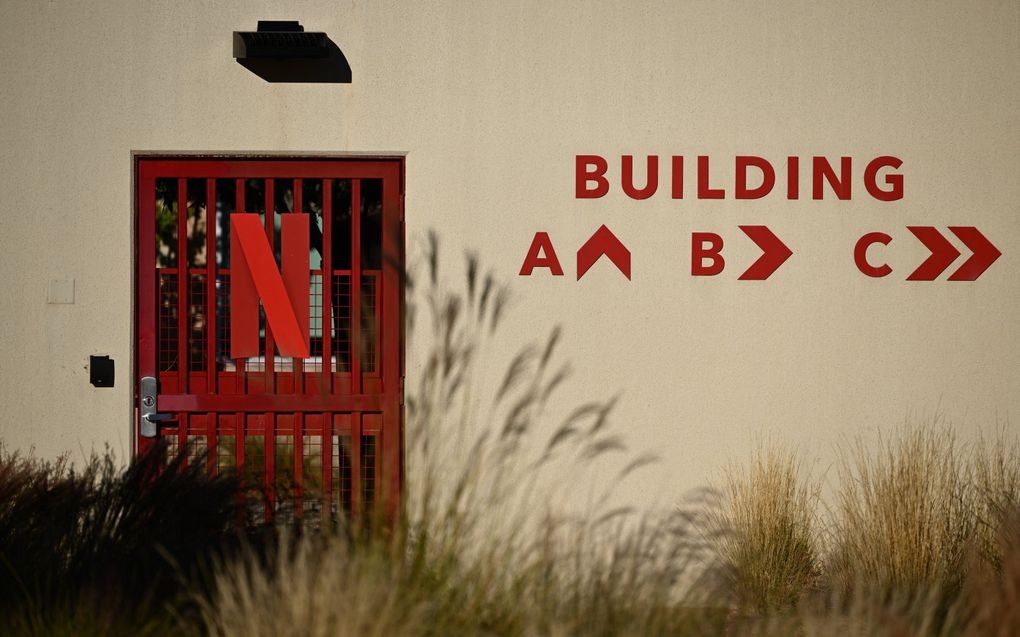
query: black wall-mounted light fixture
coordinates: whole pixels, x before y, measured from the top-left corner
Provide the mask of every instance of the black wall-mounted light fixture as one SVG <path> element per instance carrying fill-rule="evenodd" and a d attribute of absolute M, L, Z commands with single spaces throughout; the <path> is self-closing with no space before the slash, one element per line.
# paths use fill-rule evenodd
<path fill-rule="evenodd" d="M 240 64 L 268 82 L 315 83 L 351 83 L 351 69 L 342 51 L 324 32 L 306 32 L 298 21 L 259 21 L 256 32 L 233 31 L 233 55 Z"/>

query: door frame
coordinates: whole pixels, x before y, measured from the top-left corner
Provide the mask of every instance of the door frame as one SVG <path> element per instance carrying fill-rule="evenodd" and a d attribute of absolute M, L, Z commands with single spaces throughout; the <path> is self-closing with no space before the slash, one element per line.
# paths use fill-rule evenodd
<path fill-rule="evenodd" d="M 406 267 L 405 182 L 407 152 L 253 151 L 131 151 L 132 243 L 131 278 L 131 300 L 132 314 L 130 344 L 132 383 L 130 418 L 130 457 L 136 457 L 141 447 L 139 436 L 140 364 L 141 312 L 140 303 L 140 233 L 142 229 L 140 190 L 141 163 L 147 161 L 260 161 L 293 161 L 302 163 L 315 161 L 332 162 L 336 161 L 396 163 L 398 172 L 398 210 L 400 229 L 397 244 L 401 264 Z M 395 445 L 385 445 L 398 450 L 399 458 L 390 457 L 384 466 L 386 475 L 382 479 L 391 483 L 381 495 L 390 501 L 389 514 L 395 514 L 404 480 L 404 460 L 405 424 L 403 380 L 406 366 L 406 327 L 405 320 L 406 304 L 405 271 L 401 269 L 398 273 L 399 287 L 399 305 L 397 318 L 399 399 L 397 431 L 398 439 Z M 395 500 L 388 497 L 387 491 L 396 495 Z"/>

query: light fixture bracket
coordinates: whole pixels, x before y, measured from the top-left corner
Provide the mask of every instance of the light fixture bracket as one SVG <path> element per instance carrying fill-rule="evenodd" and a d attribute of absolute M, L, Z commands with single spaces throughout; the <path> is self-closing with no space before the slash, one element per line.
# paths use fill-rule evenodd
<path fill-rule="evenodd" d="M 329 37 L 323 32 L 306 32 L 298 21 L 259 21 L 257 31 L 233 31 L 233 57 L 239 60 L 257 58 L 267 59 L 322 58 L 328 55 Z"/>

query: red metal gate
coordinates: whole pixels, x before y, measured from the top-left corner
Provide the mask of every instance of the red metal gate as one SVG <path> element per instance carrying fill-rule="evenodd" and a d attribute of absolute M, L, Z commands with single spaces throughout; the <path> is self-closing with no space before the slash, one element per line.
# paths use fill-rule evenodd
<path fill-rule="evenodd" d="M 137 262 L 135 451 L 144 452 L 159 438 L 166 438 L 171 453 L 186 447 L 214 471 L 237 471 L 243 483 L 266 495 L 264 515 L 320 513 L 335 519 L 379 505 L 392 515 L 398 507 L 403 476 L 403 160 L 399 158 L 248 158 L 140 156 L 136 158 Z M 230 359 L 230 282 L 235 266 L 230 255 L 230 214 L 239 212 L 259 214 L 279 265 L 281 215 L 310 214 L 310 358 L 279 357 L 260 304 L 260 356 Z"/>

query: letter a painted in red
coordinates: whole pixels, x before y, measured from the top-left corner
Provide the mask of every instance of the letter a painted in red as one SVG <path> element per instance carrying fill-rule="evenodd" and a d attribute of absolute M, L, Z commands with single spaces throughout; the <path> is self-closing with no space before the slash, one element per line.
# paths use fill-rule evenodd
<path fill-rule="evenodd" d="M 548 233 L 544 232 L 537 232 L 526 256 L 519 273 L 520 276 L 530 276 L 535 268 L 548 268 L 553 276 L 563 276 L 563 270 L 554 249 Z"/>

